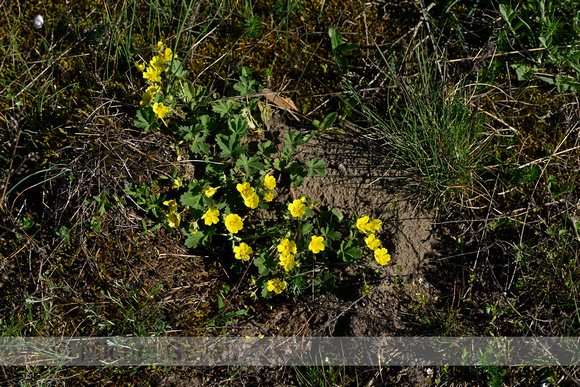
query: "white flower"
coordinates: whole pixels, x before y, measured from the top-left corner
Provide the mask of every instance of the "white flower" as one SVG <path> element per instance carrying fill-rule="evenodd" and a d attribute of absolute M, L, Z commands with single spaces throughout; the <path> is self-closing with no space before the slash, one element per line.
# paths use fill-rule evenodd
<path fill-rule="evenodd" d="M 35 15 L 37 16 L 33 19 L 32 24 L 34 28 L 39 29 L 41 28 L 44 22 L 44 21 L 43 17 L 39 14 L 40 15 Z"/>
<path fill-rule="evenodd" d="M 433 374 L 433 370 L 431 368 L 427 368 L 426 371 L 427 375 L 431 375 Z"/>

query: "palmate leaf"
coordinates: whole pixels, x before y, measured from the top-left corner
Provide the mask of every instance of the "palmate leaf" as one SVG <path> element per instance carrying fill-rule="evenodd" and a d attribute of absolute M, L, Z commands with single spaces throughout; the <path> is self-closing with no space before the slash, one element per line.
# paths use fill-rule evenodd
<path fill-rule="evenodd" d="M 276 271 L 277 267 L 277 265 L 275 261 L 273 256 L 269 256 L 264 253 L 254 260 L 254 265 L 257 266 L 260 275 L 267 275 L 271 272 L 272 272 Z"/>
<path fill-rule="evenodd" d="M 228 121 L 228 126 L 232 132 L 238 136 L 238 138 L 241 138 L 247 135 L 247 131 L 248 125 L 247 120 L 238 115 L 232 119 Z"/>
<path fill-rule="evenodd" d="M 203 232 L 198 230 L 195 234 L 191 233 L 187 238 L 185 242 L 186 247 L 191 248 L 195 248 L 201 243 L 205 236 Z"/>
<path fill-rule="evenodd" d="M 216 113 L 219 113 L 221 118 L 225 116 L 232 116 L 237 108 L 239 107 L 239 103 L 233 100 L 228 100 L 226 101 L 219 101 L 212 106 L 212 110 Z"/>
<path fill-rule="evenodd" d="M 347 263 L 361 258 L 363 255 L 360 249 L 353 246 L 353 241 L 345 242 L 347 241 L 342 241 L 340 248 L 338 252 L 338 257 Z"/>
<path fill-rule="evenodd" d="M 203 200 L 204 196 L 203 193 L 199 192 L 193 192 L 189 191 L 181 195 L 180 200 L 181 204 L 185 206 L 191 207 L 191 208 L 199 210 L 203 209 L 203 204 L 204 206 Z"/>
<path fill-rule="evenodd" d="M 233 134 L 228 137 L 221 135 L 216 136 L 215 140 L 218 145 L 221 149 L 220 157 L 225 158 L 235 155 L 247 152 L 247 146 L 238 145 L 241 138 L 234 134 Z M 225 140 L 229 140 L 226 144 Z"/>
<path fill-rule="evenodd" d="M 178 91 L 178 97 L 180 97 L 184 102 L 189 103 L 193 102 L 195 97 L 197 93 L 196 89 L 192 83 L 190 82 L 185 82 L 181 83 L 180 81 L 181 90 Z"/>
<path fill-rule="evenodd" d="M 136 127 L 143 128 L 146 133 L 150 132 L 151 130 L 156 129 L 158 125 L 155 120 L 155 114 L 152 109 L 153 108 L 147 107 L 149 108 L 138 109 L 136 119 L 134 120 L 134 124 Z"/>
<path fill-rule="evenodd" d="M 191 144 L 190 145 L 190 149 L 194 154 L 207 153 L 209 152 L 209 146 L 208 144 L 204 142 L 207 138 L 204 136 L 195 136 L 192 140 Z"/>
<path fill-rule="evenodd" d="M 179 79 L 184 79 L 189 73 L 188 71 L 184 69 L 181 61 L 176 59 L 174 59 L 171 63 L 170 73 L 174 76 Z"/>
<path fill-rule="evenodd" d="M 307 176 L 307 177 L 316 176 L 325 176 L 326 174 L 326 169 L 328 165 L 324 160 L 316 159 L 318 158 L 314 158 L 311 160 L 309 160 L 305 162 L 306 165 L 309 169 Z"/>
<path fill-rule="evenodd" d="M 252 156 L 249 160 L 245 154 L 241 154 L 237 162 L 236 161 L 236 166 L 241 167 L 243 167 L 246 172 L 248 175 L 252 175 L 256 170 L 260 170 L 264 168 L 264 165 L 257 160 L 259 160 L 258 156 Z"/>

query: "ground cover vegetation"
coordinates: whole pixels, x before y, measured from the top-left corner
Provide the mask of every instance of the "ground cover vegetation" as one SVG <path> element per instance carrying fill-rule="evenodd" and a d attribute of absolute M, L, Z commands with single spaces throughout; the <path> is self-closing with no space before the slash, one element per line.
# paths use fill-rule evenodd
<path fill-rule="evenodd" d="M 497 336 L 578 336 L 580 317 L 577 307 L 580 246 L 580 105 L 580 18 L 578 1 L 424 1 L 330 2 L 310 0 L 250 1 L 184 1 L 118 2 L 86 0 L 74 4 L 14 2 L 3 3 L 0 72 L 0 272 L 0 331 L 3 336 L 47 336 L 300 334 L 280 326 L 267 326 L 264 321 L 303 302 L 322 304 L 349 292 L 369 296 L 385 282 L 397 293 L 395 308 L 404 316 L 398 335 Z M 141 385 L 217 384 L 342 385 L 405 383 L 412 385 L 528 385 L 542 381 L 561 385 L 577 383 L 576 369 L 559 367 L 385 367 L 301 367 L 293 369 L 212 368 L 180 369 L 156 367 L 114 368 L 30 367 L 3 367 L 1 377 L 8 384 L 29 385 L 128 381 Z M 349 138 L 353 133 L 379 144 L 382 166 L 390 170 L 372 189 L 390 190 L 429 211 L 439 242 L 429 264 L 413 275 L 397 275 L 397 247 L 391 248 L 398 229 L 383 218 L 388 203 L 375 212 L 354 208 L 348 213 L 298 193 L 305 180 L 322 178 L 331 166 L 322 158 L 300 159 L 301 150 L 318 137 Z M 271 134 L 277 116 L 293 127 L 278 138 Z M 242 330 L 245 321 L 252 321 L 256 331 Z M 359 277 L 356 288 L 345 279 Z"/>

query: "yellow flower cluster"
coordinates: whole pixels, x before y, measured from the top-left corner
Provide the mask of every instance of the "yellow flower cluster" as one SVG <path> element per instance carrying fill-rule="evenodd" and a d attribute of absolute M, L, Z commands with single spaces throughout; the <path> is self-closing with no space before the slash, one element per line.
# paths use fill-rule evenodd
<path fill-rule="evenodd" d="M 375 219 L 369 222 L 369 220 L 370 220 L 368 216 L 363 216 L 357 220 L 357 227 L 358 229 L 366 234 L 371 234 L 376 232 L 380 230 L 382 226 L 382 221 L 378 219 Z"/>
<path fill-rule="evenodd" d="M 296 245 L 294 241 L 290 241 L 290 240 L 286 238 L 282 239 L 279 245 L 277 245 L 277 250 L 281 253 L 280 260 L 279 264 L 284 267 L 285 271 L 290 271 L 296 264 L 294 257 L 297 251 Z"/>
<path fill-rule="evenodd" d="M 147 88 L 140 102 L 140 106 L 149 107 L 153 101 L 156 95 L 160 92 L 161 88 L 156 84 L 161 82 L 161 76 L 166 70 L 170 62 L 178 56 L 172 53 L 172 49 L 164 47 L 163 42 L 159 41 L 157 47 L 158 55 L 152 58 L 147 67 L 143 64 L 136 64 L 136 67 L 141 71 L 143 71 L 143 77 L 152 85 Z M 153 104 L 153 112 L 160 118 L 164 118 L 170 109 L 161 102 Z"/>
<path fill-rule="evenodd" d="M 181 218 L 180 217 L 179 213 L 177 213 L 177 203 L 173 200 L 167 200 L 169 201 L 164 201 L 163 204 L 166 205 L 170 207 L 170 211 L 166 215 L 167 220 L 170 227 L 174 228 L 179 226 Z"/>
<path fill-rule="evenodd" d="M 177 58 L 177 54 L 172 54 L 172 50 L 169 48 L 165 48 L 163 42 L 159 41 L 157 45 L 157 50 L 159 53 L 158 55 L 153 57 L 149 63 L 149 66 L 144 70 L 143 77 L 147 80 L 152 83 L 156 83 L 161 81 L 161 76 L 167 68 L 168 63 L 170 63 L 173 59 Z"/>
<path fill-rule="evenodd" d="M 249 182 L 245 182 L 243 183 L 239 183 L 236 187 L 239 192 L 244 200 L 244 204 L 249 208 L 254 209 L 258 207 L 259 202 L 259 198 L 255 191 L 253 187 L 251 187 Z"/>
<path fill-rule="evenodd" d="M 265 188 L 270 191 L 264 194 L 264 200 L 268 202 L 270 202 L 274 199 L 274 195 L 272 191 L 276 188 L 276 181 L 275 177 L 271 175 L 266 175 L 268 176 L 265 176 L 263 184 Z"/>
<path fill-rule="evenodd" d="M 153 85 L 148 87 L 145 92 L 140 103 L 141 106 L 148 107 L 150 106 L 153 100 L 155 95 L 160 92 L 160 87 L 158 86 Z"/>
<path fill-rule="evenodd" d="M 363 216 L 357 220 L 357 228 L 362 232 L 366 234 L 365 242 L 368 248 L 374 252 L 375 259 L 379 265 L 386 265 L 390 261 L 391 257 L 388 253 L 388 250 L 385 248 L 380 248 L 381 244 L 380 240 L 376 239 L 374 233 L 380 230 L 382 226 L 382 221 L 378 219 L 370 220 L 368 216 Z"/>

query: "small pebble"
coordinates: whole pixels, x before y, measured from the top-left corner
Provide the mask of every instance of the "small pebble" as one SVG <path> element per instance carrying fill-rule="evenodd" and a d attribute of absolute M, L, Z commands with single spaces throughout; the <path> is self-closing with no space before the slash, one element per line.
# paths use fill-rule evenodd
<path fill-rule="evenodd" d="M 43 17 L 39 14 L 33 19 L 32 24 L 34 28 L 39 29 L 43 26 L 44 21 Z"/>

